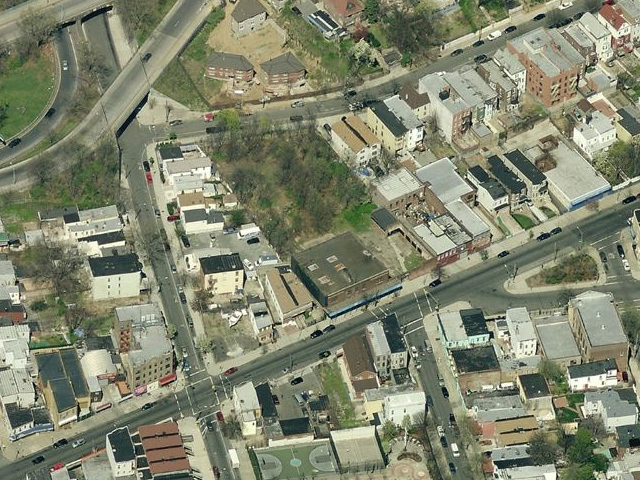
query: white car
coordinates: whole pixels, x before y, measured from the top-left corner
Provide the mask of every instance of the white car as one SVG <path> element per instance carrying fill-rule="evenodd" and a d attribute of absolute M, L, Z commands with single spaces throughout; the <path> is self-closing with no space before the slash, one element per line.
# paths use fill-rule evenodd
<path fill-rule="evenodd" d="M 415 359 L 419 358 L 418 357 L 418 352 L 416 347 L 415 346 L 411 346 L 411 356 Z"/>
<path fill-rule="evenodd" d="M 437 427 L 437 432 L 439 437 L 441 437 L 445 435 L 444 429 L 443 426 L 439 425 Z"/>
<path fill-rule="evenodd" d="M 492 41 L 502 36 L 502 31 L 498 30 L 495 31 L 491 33 L 487 36 L 487 40 Z"/>
<path fill-rule="evenodd" d="M 62 67 L 63 71 L 67 71 L 68 69 L 68 62 L 65 60 L 63 60 L 62 63 Z"/>
<path fill-rule="evenodd" d="M 291 107 L 294 108 L 303 107 L 305 106 L 305 102 L 300 100 L 298 101 L 296 101 L 292 102 Z"/>
<path fill-rule="evenodd" d="M 249 259 L 244 259 L 243 262 L 248 271 L 253 271 L 254 269 L 254 267 L 252 263 Z"/>
<path fill-rule="evenodd" d="M 564 10 L 569 8 L 573 6 L 573 2 L 569 1 L 564 1 L 559 5 L 558 10 Z"/>
<path fill-rule="evenodd" d="M 629 272 L 631 270 L 630 267 L 629 261 L 626 259 L 622 259 L 622 264 L 625 271 Z"/>

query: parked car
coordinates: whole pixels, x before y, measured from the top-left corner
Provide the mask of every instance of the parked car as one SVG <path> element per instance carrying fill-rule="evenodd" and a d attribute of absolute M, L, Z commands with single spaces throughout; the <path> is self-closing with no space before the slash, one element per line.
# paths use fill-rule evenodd
<path fill-rule="evenodd" d="M 443 437 L 440 437 L 441 444 L 444 449 L 448 448 L 448 442 L 445 436 L 441 436 Z"/>
<path fill-rule="evenodd" d="M 453 413 L 449 413 L 449 420 L 450 424 L 454 424 L 456 421 L 455 417 Z"/>
<path fill-rule="evenodd" d="M 431 288 L 434 288 L 442 284 L 442 280 L 439 278 L 438 278 L 429 283 L 429 285 L 427 285 Z"/>
<path fill-rule="evenodd" d="M 625 254 L 624 249 L 621 244 L 617 244 L 616 247 L 618 253 L 620 258 L 623 259 L 625 258 Z"/>
<path fill-rule="evenodd" d="M 21 143 L 21 138 L 14 138 L 8 143 L 8 147 L 11 148 L 13 148 L 17 146 Z"/>
<path fill-rule="evenodd" d="M 499 258 L 503 258 L 509 255 L 510 253 L 509 251 L 505 250 L 501 252 L 496 256 Z"/>
<path fill-rule="evenodd" d="M 149 161 L 145 160 L 141 163 L 143 164 L 143 168 L 145 172 L 149 172 L 151 170 Z"/>
<path fill-rule="evenodd" d="M 451 473 L 454 474 L 458 471 L 457 470 L 455 464 L 451 462 L 449 462 L 448 466 Z"/>
<path fill-rule="evenodd" d="M 551 234 L 547 232 L 545 232 L 541 234 L 535 239 L 540 242 L 545 240 L 551 237 Z"/>
<path fill-rule="evenodd" d="M 569 8 L 573 6 L 573 2 L 564 0 L 558 7 L 558 10 L 564 10 Z"/>
<path fill-rule="evenodd" d="M 272 393 L 272 398 L 273 402 L 275 405 L 279 405 L 280 403 L 279 397 L 277 395 L 273 394 Z"/>
<path fill-rule="evenodd" d="M 471 45 L 475 48 L 482 46 L 486 43 L 485 42 L 484 40 L 479 40 L 475 42 Z"/>
<path fill-rule="evenodd" d="M 66 438 L 62 438 L 54 443 L 53 446 L 54 449 L 60 448 L 64 446 L 68 445 L 68 441 Z"/>
<path fill-rule="evenodd" d="M 303 116 L 301 115 L 294 115 L 290 116 L 290 121 L 293 122 L 299 122 L 303 121 Z"/>
<path fill-rule="evenodd" d="M 49 471 L 52 472 L 54 472 L 63 468 L 64 466 L 63 462 L 58 462 L 56 463 L 50 467 Z"/>
<path fill-rule="evenodd" d="M 246 242 L 247 244 L 251 245 L 260 243 L 260 241 L 259 237 L 251 237 L 253 238 L 249 238 Z"/>
<path fill-rule="evenodd" d="M 426 402 L 428 407 L 434 405 L 433 400 L 433 398 L 429 395 L 427 395 L 426 398 Z"/>
<path fill-rule="evenodd" d="M 182 235 L 181 238 L 181 240 L 185 248 L 189 248 L 191 245 L 189 240 L 187 236 L 188 235 Z"/>
<path fill-rule="evenodd" d="M 194 326 L 194 324 L 192 318 L 188 313 L 185 318 L 186 318 L 187 323 L 192 329 Z"/>
<path fill-rule="evenodd" d="M 291 103 L 291 107 L 294 108 L 303 107 L 305 106 L 305 102 L 301 100 L 299 100 Z"/>
<path fill-rule="evenodd" d="M 446 387 L 444 385 L 441 389 L 443 396 L 445 399 L 449 398 L 449 393 Z"/>
<path fill-rule="evenodd" d="M 444 429 L 442 425 L 438 425 L 437 428 L 437 432 L 440 437 L 446 436 L 445 435 Z"/>
<path fill-rule="evenodd" d="M 184 292 L 180 292 L 179 295 L 179 297 L 181 304 L 186 305 L 187 303 L 187 298 L 185 293 Z"/>
<path fill-rule="evenodd" d="M 206 422 L 206 426 L 208 431 L 211 432 L 215 430 L 215 422 L 212 420 L 207 420 Z"/>
<path fill-rule="evenodd" d="M 329 357 L 331 354 L 332 353 L 328 350 L 327 350 L 319 353 L 319 358 L 322 359 Z"/>
<path fill-rule="evenodd" d="M 313 339 L 317 338 L 323 335 L 323 331 L 318 329 L 317 329 L 310 334 L 310 338 Z"/>
<path fill-rule="evenodd" d="M 304 382 L 302 381 L 304 381 L 302 377 L 295 377 L 295 378 L 291 380 L 290 384 L 293 386 L 297 385 Z"/>
<path fill-rule="evenodd" d="M 142 61 L 144 62 L 148 62 L 152 56 L 153 55 L 149 52 L 142 57 Z"/>
<path fill-rule="evenodd" d="M 170 127 L 171 126 L 176 126 L 184 124 L 182 123 L 184 122 L 180 119 L 176 119 L 169 122 Z"/>
<path fill-rule="evenodd" d="M 336 326 L 333 324 L 329 324 L 329 325 L 325 327 L 322 331 L 324 332 L 322 333 L 327 333 L 331 331 L 335 330 Z"/>
<path fill-rule="evenodd" d="M 637 197 L 634 195 L 632 195 L 627 197 L 622 200 L 622 204 L 629 204 L 635 201 L 636 201 Z"/>
<path fill-rule="evenodd" d="M 172 214 L 167 217 L 167 221 L 169 222 L 173 222 L 180 219 L 180 216 L 176 214 Z"/>
<path fill-rule="evenodd" d="M 83 438 L 78 438 L 72 442 L 72 448 L 76 448 L 81 446 L 85 444 L 85 439 Z"/>
<path fill-rule="evenodd" d="M 585 12 L 579 12 L 575 14 L 574 13 L 573 19 L 576 21 L 580 19 L 581 19 Z"/>
<path fill-rule="evenodd" d="M 489 59 L 487 55 L 483 54 L 479 55 L 474 58 L 474 62 L 477 64 L 481 64 L 487 62 Z"/>
<path fill-rule="evenodd" d="M 68 71 L 68 62 L 67 60 L 63 60 L 62 63 L 62 70 L 64 71 Z"/>
<path fill-rule="evenodd" d="M 49 108 L 45 115 L 45 118 L 50 118 L 56 113 L 56 109 L 54 108 Z"/>
<path fill-rule="evenodd" d="M 463 49 L 459 48 L 455 50 L 450 54 L 453 57 L 455 57 L 463 53 Z"/>
<path fill-rule="evenodd" d="M 216 418 L 219 422 L 223 422 L 225 421 L 223 413 L 220 411 L 215 412 Z"/>
<path fill-rule="evenodd" d="M 487 40 L 492 41 L 501 37 L 502 35 L 502 31 L 498 30 L 492 32 L 487 36 Z"/>
<path fill-rule="evenodd" d="M 161 216 L 161 212 L 159 208 L 158 207 L 154 207 L 154 213 L 157 218 L 160 218 Z"/>
<path fill-rule="evenodd" d="M 45 457 L 41 455 L 34 458 L 32 461 L 33 464 L 39 464 L 45 461 Z"/>
<path fill-rule="evenodd" d="M 222 374 L 225 376 L 229 376 L 237 372 L 238 370 L 238 368 L 236 367 L 232 367 L 228 369 Z"/>
<path fill-rule="evenodd" d="M 625 271 L 629 272 L 631 270 L 630 267 L 629 261 L 625 258 L 626 259 L 622 259 L 622 264 Z"/>
<path fill-rule="evenodd" d="M 546 18 L 546 14 L 542 13 L 539 14 L 533 17 L 533 21 L 540 21 Z"/>
<path fill-rule="evenodd" d="M 505 33 L 508 34 L 513 32 L 517 30 L 517 26 L 512 25 L 510 26 L 509 26 L 505 29 Z"/>
<path fill-rule="evenodd" d="M 145 403 L 141 408 L 142 411 L 148 410 L 154 407 L 155 403 L 153 402 L 147 402 L 149 403 Z"/>
<path fill-rule="evenodd" d="M 177 273 L 177 269 L 176 265 L 172 263 L 171 266 L 171 272 L 173 273 Z"/>
<path fill-rule="evenodd" d="M 558 227 L 557 227 L 553 229 L 549 232 L 552 235 L 556 235 L 562 232 L 562 228 Z"/>

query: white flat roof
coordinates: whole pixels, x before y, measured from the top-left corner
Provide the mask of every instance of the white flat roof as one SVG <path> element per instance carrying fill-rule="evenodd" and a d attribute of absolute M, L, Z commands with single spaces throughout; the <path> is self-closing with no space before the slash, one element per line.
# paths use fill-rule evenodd
<path fill-rule="evenodd" d="M 448 157 L 444 157 L 431 164 L 422 167 L 416 170 L 416 176 L 422 183 L 427 184 L 429 188 L 439 199 L 444 204 L 460 199 L 460 197 L 473 191 L 473 188 L 458 174 L 455 166 Z"/>
<path fill-rule="evenodd" d="M 372 182 L 381 196 L 383 196 L 386 200 L 391 201 L 418 190 L 422 187 L 420 183 L 406 168 L 400 168 L 400 169 L 385 176 L 377 179 Z"/>
<path fill-rule="evenodd" d="M 414 232 L 423 240 L 436 255 L 439 255 L 449 251 L 457 246 L 446 234 L 443 230 L 439 229 L 438 236 L 424 223 L 414 227 Z M 436 226 L 432 223 L 436 228 Z"/>
<path fill-rule="evenodd" d="M 486 233 L 490 230 L 489 226 L 466 204 L 461 200 L 456 200 L 445 205 L 445 207 L 455 219 L 457 219 L 460 223 L 474 238 L 482 235 Z"/>

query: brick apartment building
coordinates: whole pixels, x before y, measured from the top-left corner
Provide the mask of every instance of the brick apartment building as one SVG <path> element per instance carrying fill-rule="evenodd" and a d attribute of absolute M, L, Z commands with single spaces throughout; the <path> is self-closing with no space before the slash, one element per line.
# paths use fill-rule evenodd
<path fill-rule="evenodd" d="M 244 56 L 232 53 L 218 52 L 213 52 L 210 56 L 207 63 L 206 72 L 206 77 L 225 80 L 230 79 L 234 79 L 238 81 L 250 82 L 253 78 L 255 73 L 253 66 Z"/>

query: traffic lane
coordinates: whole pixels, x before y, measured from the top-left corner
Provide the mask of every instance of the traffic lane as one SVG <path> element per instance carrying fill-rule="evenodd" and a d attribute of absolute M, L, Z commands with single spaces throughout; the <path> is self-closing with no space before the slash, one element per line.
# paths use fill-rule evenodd
<path fill-rule="evenodd" d="M 162 25 L 160 30 L 162 34 L 176 38 L 179 36 L 186 23 L 199 12 L 208 5 L 209 0 L 193 0 L 189 1 L 179 2 L 177 9 L 173 15 L 170 13 L 164 18 L 169 20 Z"/>
<path fill-rule="evenodd" d="M 113 82 L 119 73 L 119 69 L 108 28 L 106 12 L 95 16 L 90 18 L 83 23 L 83 28 L 88 41 L 92 49 L 101 59 L 108 72 L 103 81 L 99 83 L 104 90 Z"/>
<path fill-rule="evenodd" d="M 227 478 L 232 478 L 231 474 L 232 470 L 224 438 L 222 434 L 220 426 L 215 419 L 215 430 L 212 432 L 205 431 L 205 436 L 206 444 L 208 453 L 213 466 L 217 467 L 220 473 L 220 480 L 224 480 Z"/>

